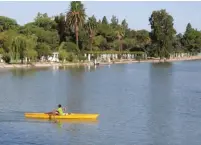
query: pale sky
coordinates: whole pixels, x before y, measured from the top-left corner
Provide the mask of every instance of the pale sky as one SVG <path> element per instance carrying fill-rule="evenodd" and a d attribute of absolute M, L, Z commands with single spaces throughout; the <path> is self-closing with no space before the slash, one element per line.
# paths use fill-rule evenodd
<path fill-rule="evenodd" d="M 201 2 L 160 2 L 154 1 L 156 2 L 131 2 L 127 1 L 127 2 L 121 1 L 123 2 L 118 2 L 110 1 L 112 2 L 102 1 L 83 1 L 85 6 L 87 15 L 90 16 L 95 15 L 99 19 L 106 15 L 109 21 L 112 15 L 116 16 L 121 20 L 126 19 L 130 28 L 137 30 L 142 29 L 150 30 L 149 18 L 153 10 L 166 9 L 168 13 L 172 15 L 174 19 L 174 26 L 178 33 L 184 33 L 187 23 L 191 23 L 194 28 L 201 30 Z M 13 18 L 17 20 L 18 24 L 22 25 L 33 20 L 38 12 L 44 13 L 48 13 L 49 16 L 57 15 L 57 14 L 66 12 L 69 7 L 69 1 L 57 1 L 53 2 L 53 1 L 48 2 L 44 1 L 44 2 L 37 1 L 33 2 L 25 1 L 18 2 L 0 1 L 0 15 L 1 15 Z"/>

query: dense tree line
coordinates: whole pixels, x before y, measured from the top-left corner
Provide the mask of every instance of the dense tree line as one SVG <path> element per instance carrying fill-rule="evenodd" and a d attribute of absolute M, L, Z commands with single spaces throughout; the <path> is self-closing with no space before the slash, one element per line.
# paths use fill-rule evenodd
<path fill-rule="evenodd" d="M 17 24 L 16 20 L 4 16 L 0 16 L 0 54 L 3 54 L 3 59 L 7 62 L 19 60 L 23 61 L 25 57 L 33 61 L 37 60 L 42 56 L 46 57 L 54 51 L 59 51 L 60 60 L 66 59 L 69 61 L 84 59 L 83 54 L 86 51 L 95 52 L 100 51 L 104 51 L 122 52 L 144 52 L 151 57 L 169 58 L 170 54 L 184 52 L 194 54 L 200 52 L 201 42 L 201 33 L 199 30 L 192 28 L 191 23 L 187 24 L 186 30 L 184 34 L 178 34 L 174 28 L 174 18 L 164 10 L 153 11 L 151 15 L 148 19 L 151 27 L 151 32 L 144 30 L 133 30 L 128 27 L 128 24 L 125 19 L 120 22 L 116 16 L 113 16 L 109 21 L 105 15 L 102 20 L 98 20 L 93 16 L 88 17 L 86 14 L 84 5 L 79 1 L 74 1 L 70 3 L 68 14 L 60 14 L 50 18 L 46 13 L 44 14 L 38 13 L 33 22 L 28 23 L 23 26 Z"/>

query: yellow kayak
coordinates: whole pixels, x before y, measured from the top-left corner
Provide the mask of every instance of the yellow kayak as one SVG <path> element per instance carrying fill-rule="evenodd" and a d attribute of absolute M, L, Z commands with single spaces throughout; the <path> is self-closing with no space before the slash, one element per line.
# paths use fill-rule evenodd
<path fill-rule="evenodd" d="M 96 118 L 100 115 L 98 114 L 88 114 L 72 113 L 59 116 L 61 115 L 51 115 L 43 113 L 25 113 L 25 117 L 27 118 L 31 118 L 46 119 L 98 119 Z"/>

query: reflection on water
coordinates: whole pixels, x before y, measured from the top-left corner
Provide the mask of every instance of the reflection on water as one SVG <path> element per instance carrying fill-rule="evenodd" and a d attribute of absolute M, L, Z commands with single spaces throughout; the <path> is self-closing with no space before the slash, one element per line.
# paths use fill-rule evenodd
<path fill-rule="evenodd" d="M 171 63 L 159 64 L 155 63 L 150 65 L 150 71 L 149 69 L 150 74 L 149 79 L 149 84 L 150 88 L 149 93 L 150 97 L 149 100 L 150 106 L 149 110 L 150 112 L 148 124 L 149 124 L 150 134 L 153 141 L 153 144 L 158 145 L 162 144 L 164 145 L 169 144 L 169 142 L 173 136 L 174 131 L 173 133 L 171 122 L 174 116 L 172 114 L 173 101 L 171 93 L 172 91 L 172 80 L 173 78 L 172 73 L 173 73 L 172 69 L 172 65 Z"/>
<path fill-rule="evenodd" d="M 16 69 L 11 69 L 11 72 L 14 78 L 15 77 L 22 78 L 26 76 L 30 76 L 30 77 L 35 75 L 37 72 L 42 71 L 48 70 L 50 68 L 20 68 Z"/>
<path fill-rule="evenodd" d="M 37 122 L 35 121 L 42 122 L 46 122 L 59 123 L 60 125 L 68 123 L 69 124 L 98 124 L 99 121 L 96 119 L 35 119 L 27 118 L 24 120 L 31 122 Z"/>
<path fill-rule="evenodd" d="M 72 76 L 74 75 L 78 76 L 82 76 L 79 74 L 82 74 L 84 72 L 88 72 L 88 71 L 92 72 L 96 70 L 98 67 L 102 67 L 100 66 L 89 66 L 91 65 L 86 66 L 82 66 L 76 65 L 78 66 L 55 66 L 49 67 L 33 68 L 18 68 L 14 69 L 16 68 L 11 69 L 10 73 L 11 72 L 13 76 L 13 77 L 24 78 L 22 77 L 30 76 L 30 77 L 35 75 L 36 73 L 40 72 L 49 71 L 47 70 L 52 70 L 53 74 L 53 75 L 57 75 L 55 74 L 60 70 L 68 70 Z M 9 72 L 6 70 L 0 70 L 0 74 L 5 74 Z"/>
<path fill-rule="evenodd" d="M 21 78 L 25 76 L 31 76 L 35 74 L 36 70 L 32 69 L 25 69 L 27 70 L 23 69 L 13 69 L 11 70 L 13 77 L 17 77 Z"/>

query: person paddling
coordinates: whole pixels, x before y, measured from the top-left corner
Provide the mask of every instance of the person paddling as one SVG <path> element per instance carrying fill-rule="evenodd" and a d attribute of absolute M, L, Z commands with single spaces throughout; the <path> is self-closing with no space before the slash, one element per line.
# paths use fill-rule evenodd
<path fill-rule="evenodd" d="M 64 110 L 65 112 L 66 108 L 62 108 L 61 104 L 59 104 L 58 107 L 57 111 L 56 109 L 56 114 L 59 115 L 64 115 Z"/>
<path fill-rule="evenodd" d="M 51 111 L 53 112 L 48 112 L 47 114 L 60 115 L 67 115 L 71 113 L 64 113 L 65 110 L 66 112 L 66 108 L 62 107 L 60 103 L 58 106 L 58 109 L 56 110 Z"/>

